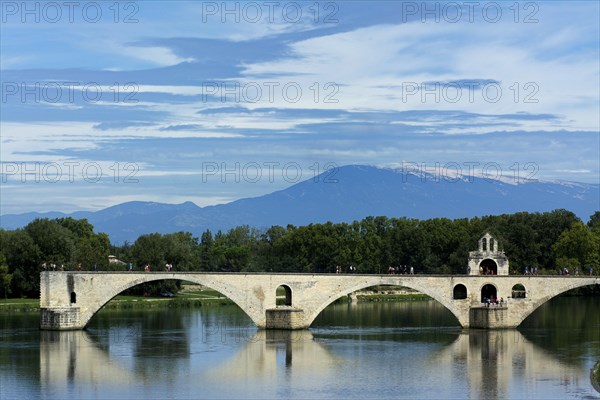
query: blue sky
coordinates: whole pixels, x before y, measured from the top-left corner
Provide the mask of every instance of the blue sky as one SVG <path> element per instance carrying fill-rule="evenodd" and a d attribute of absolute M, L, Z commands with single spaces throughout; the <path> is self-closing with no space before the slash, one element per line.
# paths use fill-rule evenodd
<path fill-rule="evenodd" d="M 395 2 L 388 1 L 254 2 L 131 1 L 116 2 L 19 2 L 1 2 L 0 62 L 2 89 L 0 124 L 2 178 L 0 204 L 2 214 L 27 212 L 93 210 L 132 200 L 178 203 L 191 200 L 202 207 L 277 191 L 335 165 L 366 164 L 385 167 L 420 166 L 460 166 L 463 173 L 481 174 L 502 168 L 501 176 L 598 183 L 600 174 L 600 7 L 598 2 Z"/>

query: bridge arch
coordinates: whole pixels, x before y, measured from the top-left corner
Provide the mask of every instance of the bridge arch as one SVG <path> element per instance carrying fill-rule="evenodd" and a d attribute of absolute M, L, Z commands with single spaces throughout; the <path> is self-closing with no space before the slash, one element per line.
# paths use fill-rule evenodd
<path fill-rule="evenodd" d="M 530 299 L 526 308 L 518 316 L 517 326 L 519 325 L 538 308 L 549 300 L 570 290 L 582 287 L 600 285 L 600 278 L 586 279 L 582 281 L 577 279 L 573 279 L 568 277 L 558 277 L 555 279 L 562 279 L 566 282 L 562 287 L 550 294 L 538 297 L 534 300 Z"/>
<path fill-rule="evenodd" d="M 252 309 L 242 306 L 248 303 L 227 285 L 227 283 L 212 279 L 202 275 L 175 276 L 158 274 L 144 274 L 141 276 L 138 275 L 127 280 L 123 283 L 112 287 L 108 287 L 103 291 L 95 291 L 102 293 L 102 296 L 86 302 L 86 310 L 81 312 L 81 319 L 82 327 L 85 327 L 90 321 L 108 302 L 121 293 L 128 289 L 143 283 L 168 280 L 184 281 L 196 283 L 217 291 L 224 295 L 232 301 L 246 313 L 257 326 L 261 323 L 260 314 L 254 313 Z M 83 300 L 81 293 L 77 300 Z"/>
<path fill-rule="evenodd" d="M 327 307 L 337 300 L 359 290 L 365 289 L 370 287 L 387 285 L 394 286 L 400 286 L 416 290 L 431 297 L 451 312 L 456 318 L 459 324 L 464 327 L 468 325 L 468 311 L 466 314 L 461 308 L 456 306 L 452 299 L 452 296 L 434 289 L 426 284 L 428 283 L 409 279 L 398 282 L 396 278 L 389 278 L 389 279 L 377 277 L 376 280 L 365 280 L 358 284 L 342 288 L 334 294 L 325 299 L 318 307 L 311 309 L 307 319 L 309 327 L 313 323 L 317 316 Z M 451 285 L 448 290 L 451 290 Z"/>

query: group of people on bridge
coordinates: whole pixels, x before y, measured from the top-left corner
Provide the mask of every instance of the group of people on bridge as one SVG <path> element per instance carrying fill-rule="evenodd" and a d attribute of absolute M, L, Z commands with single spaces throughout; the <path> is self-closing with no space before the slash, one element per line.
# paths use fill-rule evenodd
<path fill-rule="evenodd" d="M 414 267 L 412 266 L 408 267 L 407 265 L 401 266 L 397 266 L 395 267 L 390 265 L 388 268 L 388 274 L 392 275 L 397 274 L 409 274 L 414 275 Z"/>
<path fill-rule="evenodd" d="M 497 297 L 493 296 L 490 297 L 485 297 L 483 298 L 483 302 L 484 306 L 489 308 L 491 306 L 502 307 L 504 304 L 504 300 L 502 296 L 499 300 Z"/>
<path fill-rule="evenodd" d="M 335 272 L 336 274 L 340 274 L 343 273 L 343 269 L 341 265 L 339 265 L 339 264 L 335 266 Z M 352 265 L 350 265 L 348 269 L 348 272 L 351 273 L 355 273 L 357 272 L 357 268 Z"/>
<path fill-rule="evenodd" d="M 46 264 L 48 263 L 45 262 L 43 263 L 42 264 L 42 269 L 45 271 L 51 271 L 49 270 L 56 271 L 57 269 L 63 272 L 65 268 L 63 263 L 60 267 L 57 267 L 57 265 L 53 263 Z"/>
<path fill-rule="evenodd" d="M 571 271 L 566 267 L 565 267 L 561 269 L 559 267 L 558 271 L 559 275 L 563 275 L 566 276 L 571 275 Z M 573 271 L 573 275 L 578 276 L 580 275 L 579 270 L 579 268 L 574 268 Z M 593 276 L 594 269 L 591 265 L 589 268 L 589 276 Z"/>
<path fill-rule="evenodd" d="M 573 268 L 572 271 L 569 268 L 565 267 L 563 268 L 559 268 L 557 269 L 557 273 L 558 275 L 567 276 L 571 275 L 571 271 L 572 272 L 574 276 L 579 276 L 580 274 L 579 268 Z M 525 267 L 524 270 L 524 275 L 538 275 L 539 273 L 539 268 L 537 267 Z M 594 271 L 593 267 L 589 266 L 589 276 L 593 276 Z"/>
<path fill-rule="evenodd" d="M 479 266 L 479 274 L 482 275 L 496 275 L 496 271 L 495 270 L 491 268 Z"/>
<path fill-rule="evenodd" d="M 538 275 L 538 267 L 532 267 L 530 268 L 526 266 L 524 271 L 524 275 Z"/>
<path fill-rule="evenodd" d="M 407 274 L 414 275 L 415 273 L 414 267 L 405 265 L 401 266 L 394 266 L 396 267 L 390 265 L 388 268 L 388 274 L 392 275 L 399 274 Z M 339 274 L 343 273 L 343 267 L 340 265 L 335 265 L 335 274 Z M 357 268 L 352 265 L 348 266 L 348 273 L 357 273 Z"/>
<path fill-rule="evenodd" d="M 64 263 L 59 266 L 58 267 L 55 263 L 51 263 L 43 262 L 41 266 L 42 270 L 45 271 L 63 271 L 68 270 L 68 267 L 65 267 Z M 81 268 L 81 263 L 77 263 L 73 268 L 73 270 L 80 271 L 81 271 L 82 267 Z M 97 264 L 94 264 L 93 269 L 94 271 L 98 271 Z"/>
<path fill-rule="evenodd" d="M 173 265 L 167 262 L 165 265 L 165 271 L 167 272 L 171 272 L 173 269 Z M 145 264 L 144 269 L 145 272 L 149 272 L 151 271 L 151 267 L 149 263 Z M 129 271 L 133 271 L 133 267 L 132 263 L 129 263 Z"/>

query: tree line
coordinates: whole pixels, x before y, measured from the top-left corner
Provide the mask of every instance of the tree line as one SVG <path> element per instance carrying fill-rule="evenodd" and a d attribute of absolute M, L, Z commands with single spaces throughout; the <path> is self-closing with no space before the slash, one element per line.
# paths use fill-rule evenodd
<path fill-rule="evenodd" d="M 451 220 L 444 218 L 424 220 L 403 218 L 369 217 L 350 223 L 322 223 L 303 226 L 275 226 L 262 230 L 246 226 L 239 226 L 226 232 L 205 230 L 199 238 L 188 232 L 165 234 L 153 233 L 140 236 L 135 242 L 116 246 L 110 244 L 108 235 L 94 232 L 93 226 L 85 219 L 62 218 L 56 219 L 36 219 L 20 230 L 0 230 L 0 283 L 5 295 L 39 297 L 39 272 L 45 268 L 72 270 L 128 270 L 130 262 L 134 270 L 142 271 L 147 264 L 151 271 L 163 271 L 168 262 L 175 271 L 239 272 L 288 272 L 333 273 L 338 265 L 347 273 L 351 264 L 358 273 L 386 273 L 389 267 L 412 266 L 417 274 L 460 274 L 466 272 L 468 252 L 477 249 L 479 239 L 487 232 L 493 235 L 510 260 L 510 274 L 522 274 L 526 268 L 537 268 L 540 274 L 556 274 L 560 268 L 586 273 L 591 266 L 597 273 L 600 269 L 600 210 L 593 214 L 586 225 L 571 211 L 560 209 L 543 213 L 520 213 Z M 155 292 L 167 288 L 176 290 L 175 284 L 154 283 L 132 289 L 132 292 Z M 108 263 L 109 254 L 113 255 L 124 263 Z"/>

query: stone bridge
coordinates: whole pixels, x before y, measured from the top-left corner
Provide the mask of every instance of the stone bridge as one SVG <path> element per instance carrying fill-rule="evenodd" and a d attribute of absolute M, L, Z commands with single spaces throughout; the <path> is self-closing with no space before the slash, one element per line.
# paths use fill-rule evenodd
<path fill-rule="evenodd" d="M 46 272 L 41 273 L 40 297 L 41 329 L 54 330 L 84 329 L 94 315 L 111 299 L 128 288 L 147 282 L 162 280 L 182 280 L 204 285 L 225 295 L 240 307 L 259 328 L 274 329 L 307 329 L 323 309 L 336 300 L 359 290 L 379 285 L 390 285 L 407 287 L 428 295 L 439 302 L 455 315 L 461 326 L 465 328 L 511 328 L 517 326 L 538 307 L 553 297 L 574 288 L 600 284 L 600 278 L 592 276 L 538 276 L 412 275 L 313 274 L 251 273 L 136 272 Z M 484 297 L 504 298 L 504 305 L 486 307 L 481 303 Z M 276 293 L 281 286 L 285 293 L 285 304 L 277 306 Z"/>

